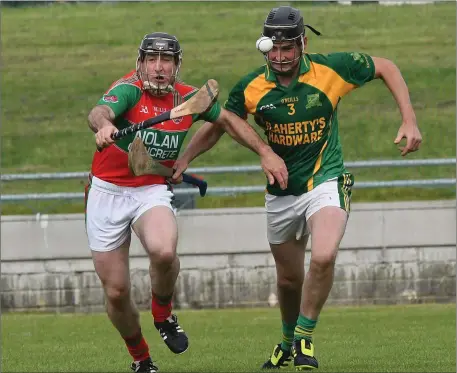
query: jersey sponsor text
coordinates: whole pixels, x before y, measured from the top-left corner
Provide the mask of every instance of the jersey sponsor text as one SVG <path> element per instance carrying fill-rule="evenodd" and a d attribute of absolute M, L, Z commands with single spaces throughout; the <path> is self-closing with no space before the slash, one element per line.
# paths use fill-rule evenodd
<path fill-rule="evenodd" d="M 266 129 L 268 132 L 268 139 L 270 143 L 288 146 L 293 146 L 312 143 L 319 141 L 322 137 L 323 131 L 326 125 L 325 117 L 321 117 L 310 121 L 293 122 L 289 123 L 273 124 L 269 122 L 266 122 Z"/>

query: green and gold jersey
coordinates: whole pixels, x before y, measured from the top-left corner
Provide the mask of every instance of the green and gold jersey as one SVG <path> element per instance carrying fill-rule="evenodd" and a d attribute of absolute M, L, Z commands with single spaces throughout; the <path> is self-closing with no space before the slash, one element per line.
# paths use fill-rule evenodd
<path fill-rule="evenodd" d="M 268 192 L 275 195 L 300 195 L 309 191 L 326 180 L 339 176 L 345 172 L 342 151 L 338 131 L 337 108 L 340 99 L 352 90 L 374 79 L 375 70 L 372 58 L 364 53 L 342 53 L 324 54 L 304 54 L 300 62 L 299 76 L 287 87 L 281 86 L 277 81 L 274 73 L 266 64 L 243 78 L 233 87 L 225 104 L 226 109 L 245 119 L 252 113 L 257 124 L 263 128 L 273 150 L 285 160 L 289 174 L 288 188 L 282 191 L 277 183 L 267 186 Z"/>

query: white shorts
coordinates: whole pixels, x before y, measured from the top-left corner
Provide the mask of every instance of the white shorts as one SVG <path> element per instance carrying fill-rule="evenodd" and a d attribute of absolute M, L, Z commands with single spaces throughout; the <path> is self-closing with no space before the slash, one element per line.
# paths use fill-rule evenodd
<path fill-rule="evenodd" d="M 265 203 L 267 215 L 267 237 L 270 244 L 280 244 L 288 241 L 294 239 L 298 240 L 304 236 L 309 234 L 309 229 L 306 223 L 313 214 L 324 207 L 331 206 L 339 207 L 343 209 L 349 214 L 350 210 L 350 204 L 351 190 L 354 180 L 351 174 L 347 173 L 337 178 L 331 179 L 319 185 L 310 191 L 299 196 L 275 196 L 267 193 L 265 197 L 266 203 Z"/>
<path fill-rule="evenodd" d="M 113 250 L 117 248 L 129 238 L 131 233 L 131 225 L 144 213 L 150 209 L 157 206 L 166 206 L 176 213 L 172 203 L 174 195 L 169 189 L 167 185 L 153 185 L 138 187 L 123 187 L 110 183 L 104 181 L 94 176 L 88 190 L 86 204 L 86 231 L 90 250 L 103 252 Z"/>

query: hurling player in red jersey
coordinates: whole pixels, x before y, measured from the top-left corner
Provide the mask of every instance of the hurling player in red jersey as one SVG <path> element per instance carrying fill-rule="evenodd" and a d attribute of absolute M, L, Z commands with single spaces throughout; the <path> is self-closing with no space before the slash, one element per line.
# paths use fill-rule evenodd
<path fill-rule="evenodd" d="M 135 137 L 140 137 L 151 157 L 169 167 L 173 166 L 188 131 L 194 122 L 201 120 L 218 124 L 234 139 L 259 155 L 262 167 L 271 184 L 277 183 L 284 190 L 287 186 L 287 169 L 284 163 L 244 120 L 226 110 L 217 101 L 206 113 L 169 120 L 151 128 L 132 134 L 114 142 L 110 136 L 121 129 L 167 111 L 193 96 L 197 90 L 193 87 L 177 81 L 182 59 L 182 51 L 176 36 L 157 32 L 144 36 L 140 44 L 136 69 L 113 83 L 90 112 L 88 119 L 98 147 L 104 150 L 94 153 L 90 179 L 86 194 L 86 230 L 95 268 L 105 291 L 108 316 L 122 337 L 133 360 L 131 367 L 134 372 L 156 372 L 158 368 L 151 358 L 149 347 L 142 334 L 137 310 L 131 298 L 129 263 L 129 251 L 131 239 L 131 229 L 135 232 L 149 257 L 152 298 L 152 314 L 155 326 L 169 349 L 178 355 L 188 349 L 188 339 L 172 310 L 172 298 L 180 267 L 180 263 L 176 253 L 178 233 L 173 204 L 173 193 L 165 177 L 157 175 L 134 176 L 128 168 L 128 156 L 129 148 Z"/>

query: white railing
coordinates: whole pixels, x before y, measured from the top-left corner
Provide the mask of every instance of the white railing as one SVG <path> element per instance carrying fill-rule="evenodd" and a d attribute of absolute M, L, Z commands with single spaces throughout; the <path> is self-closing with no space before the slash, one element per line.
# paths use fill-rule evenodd
<path fill-rule="evenodd" d="M 441 159 L 388 160 L 374 160 L 347 162 L 345 165 L 347 169 L 364 168 L 391 167 L 445 166 L 456 165 L 456 158 L 443 158 Z M 381 188 L 404 187 L 456 187 L 456 178 L 439 178 L 437 179 L 403 180 L 381 181 L 355 181 L 354 188 Z M 0 181 L 5 182 L 35 180 L 50 180 L 79 179 L 88 178 L 89 172 L 58 172 L 53 173 L 13 174 L 1 174 Z M 61 200 L 83 199 L 85 193 L 39 193 L 17 194 L 7 194 L 1 195 L 1 202 L 10 202 L 30 200 Z M 189 168 L 187 172 L 195 174 L 236 173 L 258 172 L 262 171 L 260 165 L 249 165 L 245 166 L 235 166 L 201 167 Z M 265 185 L 256 185 L 254 186 L 241 186 L 209 187 L 207 191 L 207 195 L 228 195 L 263 192 L 265 189 Z M 198 190 L 194 188 L 175 188 L 175 195 L 193 195 L 198 194 Z"/>

